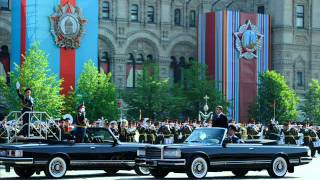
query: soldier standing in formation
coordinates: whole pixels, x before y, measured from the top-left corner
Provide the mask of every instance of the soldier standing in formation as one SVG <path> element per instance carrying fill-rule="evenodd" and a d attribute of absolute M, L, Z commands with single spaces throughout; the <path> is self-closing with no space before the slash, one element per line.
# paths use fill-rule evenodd
<path fill-rule="evenodd" d="M 135 139 L 134 138 L 136 134 L 136 126 L 135 128 L 134 123 L 133 121 L 129 121 L 128 131 L 127 138 L 127 142 L 135 142 Z"/>
<path fill-rule="evenodd" d="M 143 120 L 142 118 L 138 124 L 137 130 L 139 133 L 139 143 L 145 143 L 146 141 L 146 127 L 143 121 Z"/>
<path fill-rule="evenodd" d="M 293 127 L 292 128 L 290 123 L 284 123 L 283 126 L 283 132 L 285 136 L 285 144 L 297 144 L 296 141 L 297 139 L 298 141 L 298 130 Z"/>
<path fill-rule="evenodd" d="M 110 124 L 110 129 L 111 131 L 114 135 L 115 136 L 118 138 L 119 138 L 119 133 L 117 123 L 116 121 L 112 121 Z"/>

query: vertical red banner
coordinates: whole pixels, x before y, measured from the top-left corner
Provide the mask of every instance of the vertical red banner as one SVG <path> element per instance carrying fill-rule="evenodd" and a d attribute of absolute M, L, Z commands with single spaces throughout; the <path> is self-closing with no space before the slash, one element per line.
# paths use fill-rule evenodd
<path fill-rule="evenodd" d="M 20 51 L 21 57 L 20 64 L 21 68 L 23 65 L 25 60 L 23 56 L 27 55 L 26 54 L 26 0 L 21 0 L 21 34 L 20 41 L 21 39 Z"/>
<path fill-rule="evenodd" d="M 205 45 L 206 49 L 205 51 L 206 55 L 205 62 L 208 67 L 208 72 L 211 79 L 215 79 L 215 41 L 216 39 L 215 34 L 215 13 L 210 13 L 206 14 L 206 47 Z"/>
<path fill-rule="evenodd" d="M 244 59 L 246 58 L 242 58 L 238 60 L 240 61 L 239 73 L 239 120 L 242 122 L 247 122 L 248 120 L 248 111 L 250 104 L 254 102 L 255 98 L 255 94 L 257 94 L 257 59 L 255 58 L 250 60 Z M 257 25 L 257 15 L 255 14 L 240 13 L 240 25 L 242 25 L 246 23 L 246 21 L 250 20 L 252 24 Z"/>
<path fill-rule="evenodd" d="M 60 93 L 66 95 L 67 95 L 70 90 L 71 87 L 75 87 L 75 58 L 76 54 L 75 49 L 72 49 L 60 48 L 60 78 L 64 80 L 62 87 L 63 88 Z M 62 5 L 66 5 L 64 4 L 69 3 L 73 5 L 74 6 L 76 6 L 76 0 L 61 0 L 60 3 Z M 66 11 L 69 12 L 71 11 Z"/>

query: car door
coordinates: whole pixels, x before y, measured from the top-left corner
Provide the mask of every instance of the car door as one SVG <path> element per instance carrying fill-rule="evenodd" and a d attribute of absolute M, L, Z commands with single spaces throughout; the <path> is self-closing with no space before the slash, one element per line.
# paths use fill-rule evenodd
<path fill-rule="evenodd" d="M 210 158 L 211 160 L 210 165 L 213 167 L 217 168 L 230 169 L 240 167 L 246 167 L 244 166 L 250 167 L 251 165 L 255 165 L 260 163 L 264 163 L 263 159 L 259 153 L 258 154 L 257 146 L 253 146 L 248 144 L 227 144 L 226 147 L 218 146 L 220 147 L 214 147 L 215 151 L 211 157 Z"/>

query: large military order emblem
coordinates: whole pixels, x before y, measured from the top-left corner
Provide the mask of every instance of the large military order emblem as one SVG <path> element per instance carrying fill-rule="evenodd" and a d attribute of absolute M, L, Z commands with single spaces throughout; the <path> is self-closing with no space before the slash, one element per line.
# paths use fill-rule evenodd
<path fill-rule="evenodd" d="M 80 39 L 84 32 L 83 26 L 86 24 L 86 20 L 81 16 L 80 10 L 78 7 L 74 7 L 72 4 L 68 3 L 64 4 L 66 5 L 58 5 L 56 9 L 56 11 L 51 17 L 50 15 L 51 28 L 51 32 L 54 37 L 55 41 L 56 44 L 60 47 L 62 47 L 70 49 L 74 49 L 80 47 Z"/>
<path fill-rule="evenodd" d="M 241 26 L 240 25 L 239 32 L 234 32 L 236 43 L 236 48 L 239 52 L 240 54 L 240 58 L 244 58 L 250 60 L 254 58 L 257 58 L 257 50 L 261 48 L 263 43 L 263 35 L 259 33 L 257 28 L 256 26 L 252 24 L 250 20 L 249 19 L 246 23 Z"/>

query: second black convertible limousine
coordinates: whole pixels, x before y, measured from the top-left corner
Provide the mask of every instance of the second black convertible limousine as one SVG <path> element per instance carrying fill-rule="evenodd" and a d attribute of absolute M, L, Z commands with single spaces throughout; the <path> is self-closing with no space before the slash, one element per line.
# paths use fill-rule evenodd
<path fill-rule="evenodd" d="M 117 138 L 111 133 L 109 129 L 103 128 L 87 128 L 87 133 L 89 142 L 85 143 L 76 143 L 55 141 L 36 143 L 4 144 L 0 145 L 0 165 L 5 165 L 6 171 L 10 171 L 10 167 L 13 167 L 16 174 L 23 178 L 27 178 L 31 176 L 36 172 L 44 171 L 48 178 L 62 178 L 68 170 L 105 170 L 110 176 L 121 170 L 135 170 L 138 175 L 145 175 L 149 174 L 148 168 L 140 167 L 135 166 L 135 161 L 137 149 L 144 146 L 143 144 L 125 143 L 119 142 Z"/>
<path fill-rule="evenodd" d="M 148 145 L 143 148 L 139 148 L 137 152 L 138 157 L 136 160 L 137 165 L 150 168 L 150 173 L 157 178 L 163 178 L 170 172 L 187 173 L 188 177 L 193 178 L 204 178 L 207 174 L 207 172 L 222 171 L 232 171 L 235 176 L 245 176 L 248 171 L 255 170 L 259 171 L 265 169 L 266 169 L 271 177 L 283 177 L 288 172 L 293 173 L 295 166 L 306 164 L 312 160 L 308 153 L 310 152 L 308 147 L 300 146 L 278 145 L 250 144 L 226 144 L 224 140 L 227 130 L 223 128 L 198 128 L 187 138 L 184 144 L 170 145 Z"/>

